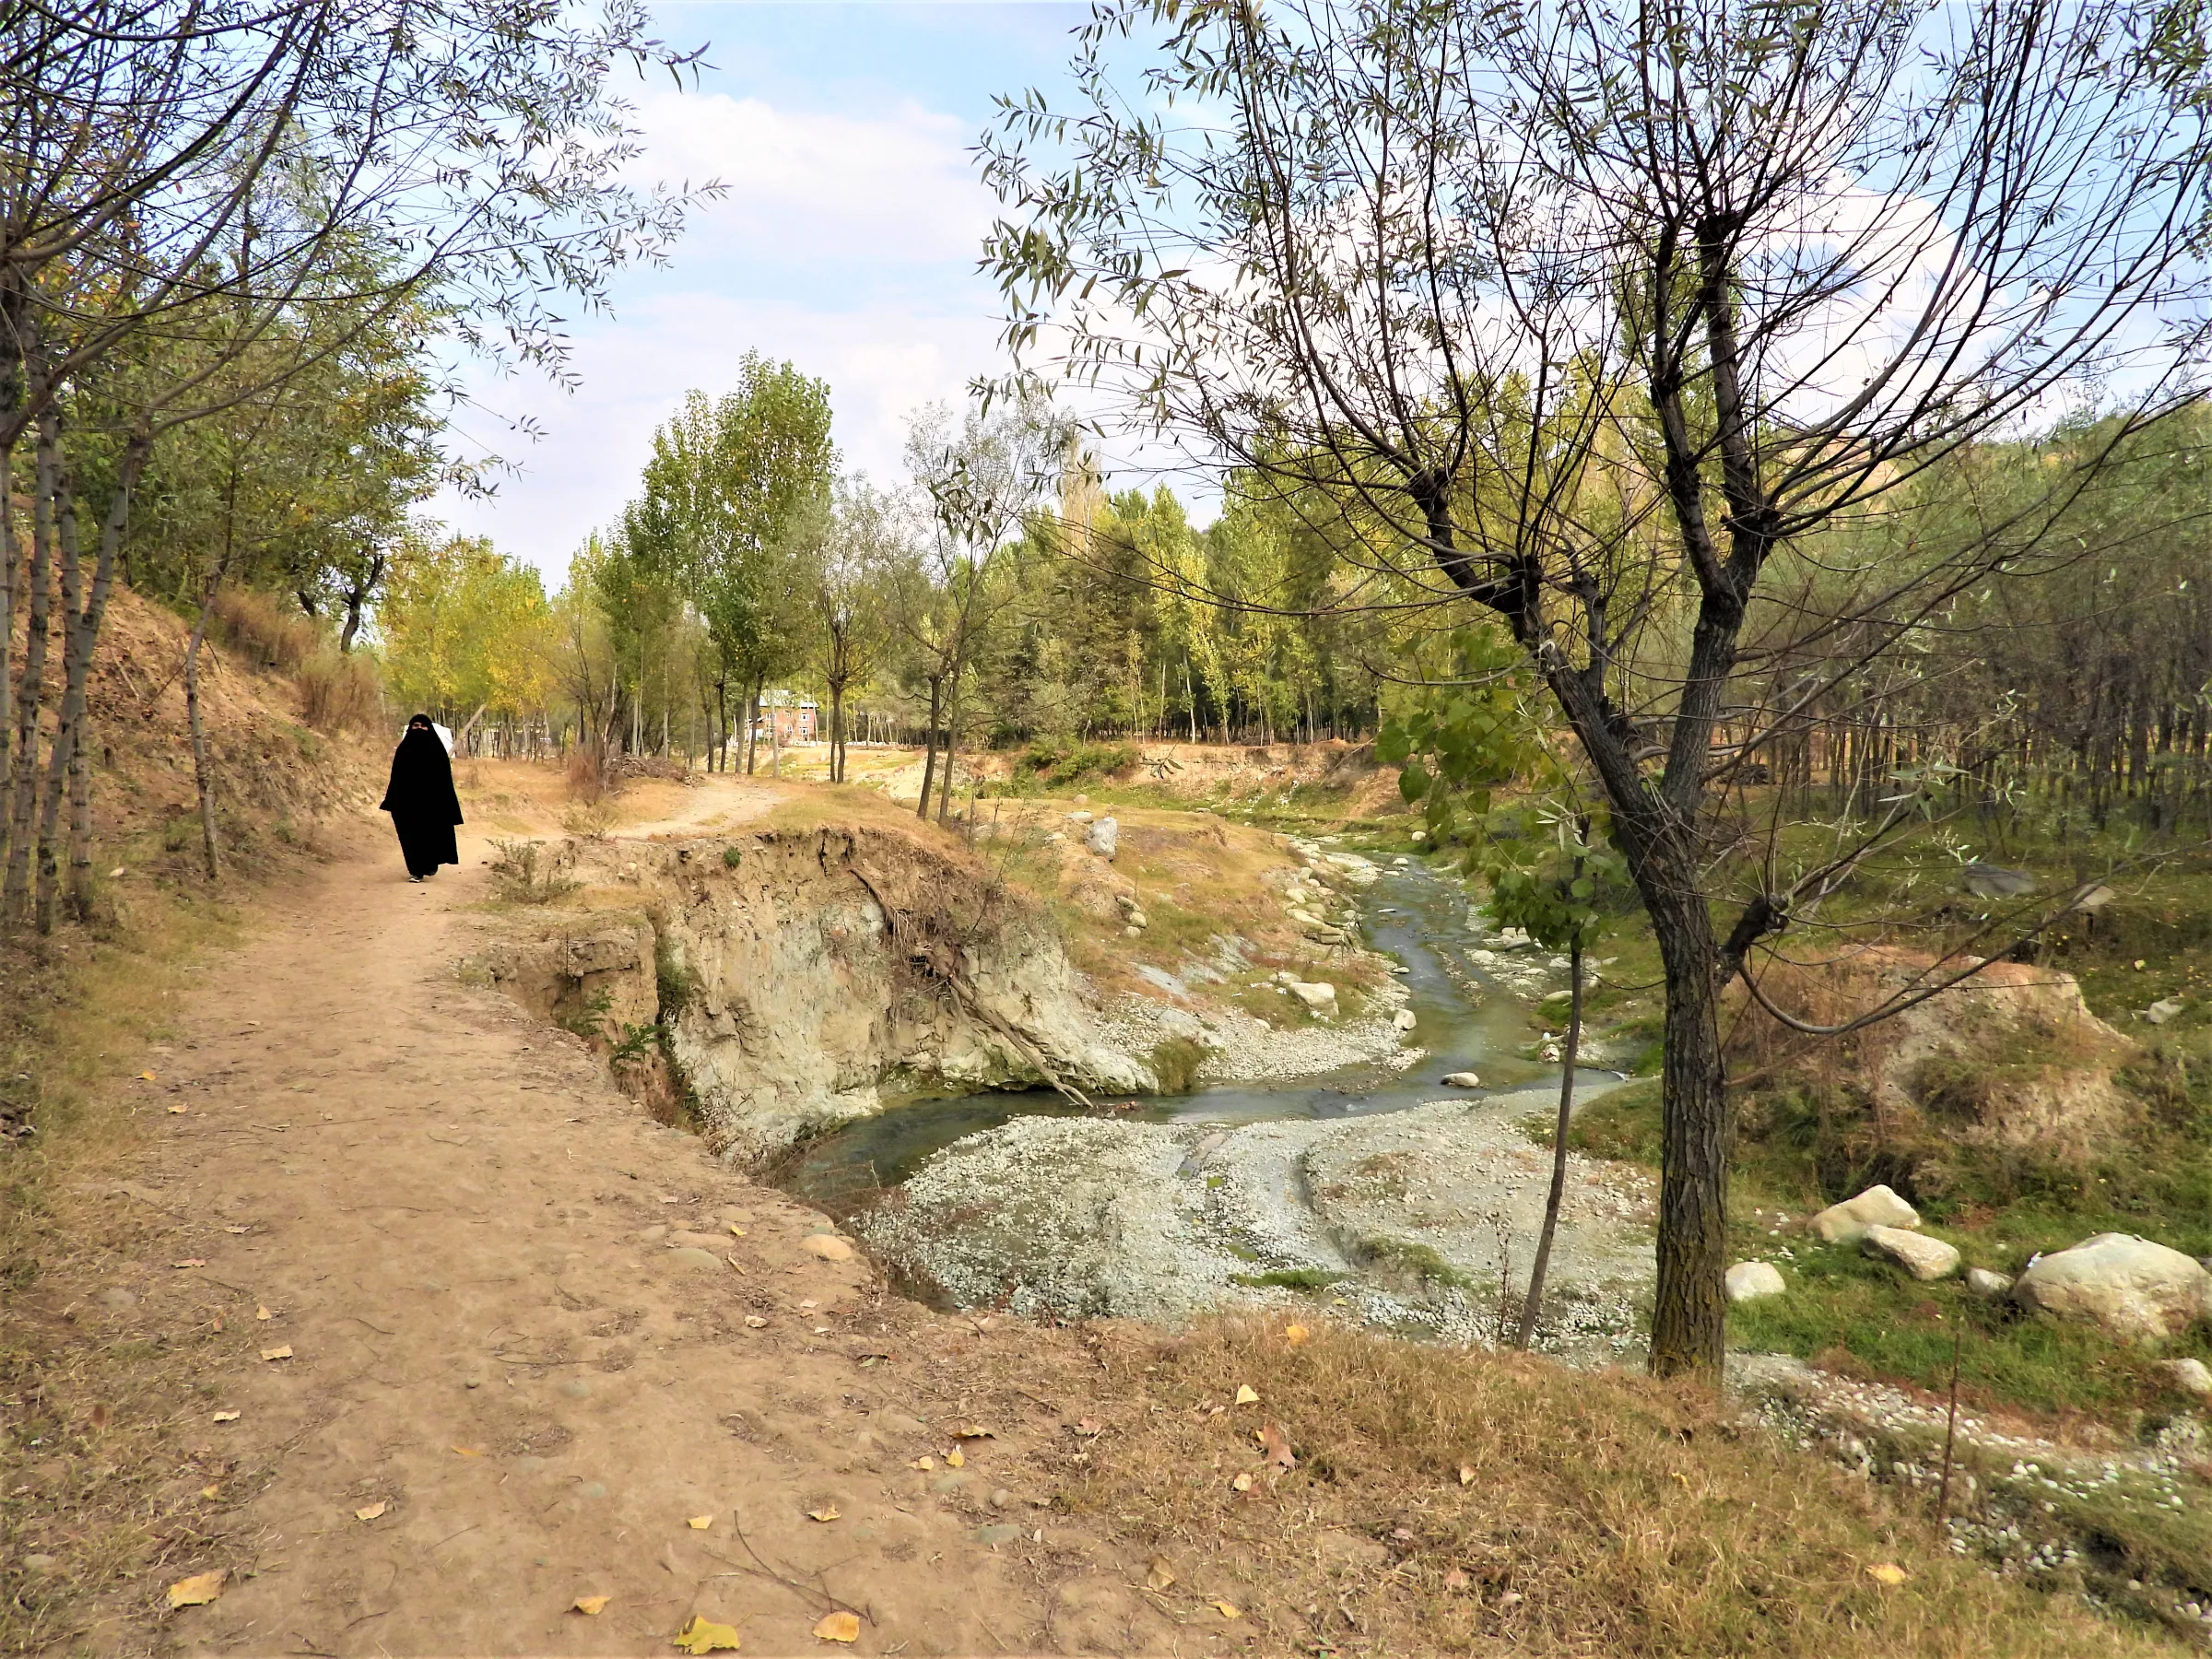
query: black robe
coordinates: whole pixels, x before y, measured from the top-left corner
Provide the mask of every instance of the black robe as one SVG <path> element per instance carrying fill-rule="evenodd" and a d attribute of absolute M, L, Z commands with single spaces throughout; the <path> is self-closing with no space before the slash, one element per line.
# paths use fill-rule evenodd
<path fill-rule="evenodd" d="M 454 827 L 464 821 L 453 781 L 450 758 L 435 731 L 409 727 L 394 752 L 387 792 L 380 808 L 391 814 L 410 877 L 433 876 L 441 865 L 458 865 Z"/>

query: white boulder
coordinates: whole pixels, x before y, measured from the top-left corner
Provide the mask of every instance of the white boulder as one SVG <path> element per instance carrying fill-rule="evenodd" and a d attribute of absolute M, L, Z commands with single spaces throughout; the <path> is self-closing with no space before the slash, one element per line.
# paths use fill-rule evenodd
<path fill-rule="evenodd" d="M 1860 1239 L 1862 1251 L 1867 1255 L 1888 1260 L 1903 1267 L 1917 1280 L 1931 1281 L 1947 1277 L 1957 1272 L 1960 1263 L 1959 1252 L 1947 1242 L 1898 1227 L 1876 1226 L 1868 1229 Z"/>
<path fill-rule="evenodd" d="M 2013 1293 L 2023 1305 L 2045 1317 L 2096 1325 L 2118 1339 L 2141 1343 L 2158 1343 L 2182 1335 L 2201 1319 L 2212 1316 L 2212 1274 L 2195 1260 L 2171 1248 L 2131 1235 L 2105 1232 L 2072 1247 L 2040 1257 L 2019 1276 Z"/>
<path fill-rule="evenodd" d="M 2176 1387 L 2203 1400 L 2212 1400 L 2212 1368 L 2207 1368 L 2203 1361 L 2192 1357 L 2166 1361 L 2163 1367 Z"/>
<path fill-rule="evenodd" d="M 1985 1300 L 1995 1300 L 2009 1295 L 2015 1284 L 2011 1276 L 1978 1267 L 1969 1269 L 1965 1276 L 1966 1287 L 1970 1293 Z"/>
<path fill-rule="evenodd" d="M 1478 1075 L 1472 1071 L 1457 1071 L 1443 1076 L 1441 1080 L 1441 1084 L 1447 1087 L 1470 1089 L 1481 1088 L 1481 1081 Z"/>
<path fill-rule="evenodd" d="M 1321 982 L 1292 982 L 1288 987 L 1290 993 L 1311 1011 L 1317 1014 L 1334 1014 L 1337 1007 L 1335 988 L 1332 983 Z"/>
<path fill-rule="evenodd" d="M 1814 1235 L 1824 1243 L 1849 1243 L 1862 1239 L 1872 1228 L 1917 1229 L 1920 1219 L 1917 1211 L 1886 1184 L 1876 1184 L 1853 1198 L 1830 1206 L 1813 1218 L 1809 1225 Z"/>
<path fill-rule="evenodd" d="M 1739 1262 L 1728 1268 L 1724 1277 L 1725 1295 L 1732 1304 L 1783 1294 L 1786 1287 L 1781 1273 L 1771 1263 L 1761 1261 Z"/>
<path fill-rule="evenodd" d="M 1111 862 L 1114 858 L 1118 844 L 1118 822 L 1113 817 L 1107 817 L 1097 819 L 1088 825 L 1085 834 L 1085 842 L 1090 852 Z"/>
<path fill-rule="evenodd" d="M 1400 1032 L 1409 1032 L 1415 1030 L 1418 1023 L 1417 1016 L 1409 1009 L 1400 1008 L 1394 1016 L 1393 1020 L 1394 1028 Z"/>

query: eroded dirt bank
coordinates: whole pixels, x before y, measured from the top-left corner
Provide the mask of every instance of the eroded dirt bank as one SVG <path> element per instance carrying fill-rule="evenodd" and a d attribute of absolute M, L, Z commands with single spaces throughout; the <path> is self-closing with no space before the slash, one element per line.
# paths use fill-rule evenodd
<path fill-rule="evenodd" d="M 689 1086 L 711 1145 L 738 1162 L 755 1162 L 810 1134 L 917 1099 L 985 1089 L 1061 1087 L 1081 1095 L 1153 1091 L 1159 1086 L 1148 1057 L 1112 1047 L 1094 1022 L 1094 1007 L 1050 920 L 973 862 L 923 837 L 869 825 L 661 841 L 570 842 L 559 856 L 563 879 L 582 884 L 582 905 L 513 913 L 471 967 L 536 1011 L 620 1044 L 657 1019 L 666 1051 Z"/>

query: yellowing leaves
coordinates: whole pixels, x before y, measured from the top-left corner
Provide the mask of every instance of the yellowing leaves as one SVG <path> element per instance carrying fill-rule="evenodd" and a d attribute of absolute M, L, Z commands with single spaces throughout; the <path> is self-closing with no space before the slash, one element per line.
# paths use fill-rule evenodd
<path fill-rule="evenodd" d="M 1225 1620 L 1236 1620 L 1242 1617 L 1241 1611 L 1235 1605 L 1225 1600 L 1217 1600 L 1212 1605 Z"/>
<path fill-rule="evenodd" d="M 169 1606 L 172 1609 L 210 1604 L 219 1597 L 227 1586 L 227 1570 L 218 1570 L 183 1579 L 169 1585 L 166 1593 Z"/>
<path fill-rule="evenodd" d="M 241 1414 L 236 1409 L 218 1411 L 212 1414 L 212 1420 L 217 1423 L 225 1423 L 238 1421 Z"/>
<path fill-rule="evenodd" d="M 924 1471 L 934 1470 L 936 1466 L 936 1460 L 932 1456 L 925 1454 L 914 1460 L 911 1466 L 918 1470 Z"/>
<path fill-rule="evenodd" d="M 354 1512 L 356 1519 L 362 1522 L 369 1522 L 378 1519 L 387 1512 L 388 1505 L 387 1501 L 380 1501 L 356 1509 Z"/>
<path fill-rule="evenodd" d="M 827 1524 L 841 1519 L 841 1511 L 832 1503 L 806 1512 L 808 1518 L 818 1523 Z"/>
<path fill-rule="evenodd" d="M 715 1518 L 712 1512 L 688 1517 L 687 1524 L 690 1529 L 703 1531 L 711 1528 Z"/>
<path fill-rule="evenodd" d="M 990 1429 L 973 1425 L 967 1425 L 956 1430 L 953 1437 L 958 1440 L 968 1441 L 996 1438 Z"/>
<path fill-rule="evenodd" d="M 294 1356 L 291 1347 L 288 1344 L 260 1350 L 260 1358 L 265 1362 L 273 1362 L 291 1359 Z"/>
<path fill-rule="evenodd" d="M 580 1594 L 571 1604 L 571 1611 L 592 1617 L 600 1615 L 611 1600 L 611 1595 L 604 1594 Z"/>
<path fill-rule="evenodd" d="M 1148 1564 L 1146 1580 L 1147 1587 L 1157 1593 L 1163 1592 L 1171 1587 L 1178 1582 L 1177 1577 L 1167 1559 L 1162 1556 L 1155 1556 Z"/>
<path fill-rule="evenodd" d="M 479 1458 L 485 1454 L 479 1450 L 475 1448 L 454 1445 L 451 1449 L 455 1454 L 466 1458 Z"/>
<path fill-rule="evenodd" d="M 1903 1583 L 1909 1576 L 1902 1568 L 1893 1563 L 1883 1562 L 1870 1565 L 1865 1569 L 1867 1576 L 1885 1587 L 1894 1588 Z"/>
<path fill-rule="evenodd" d="M 734 1627 L 711 1621 L 696 1614 L 673 1640 L 674 1645 L 683 1651 L 697 1655 L 719 1650 L 737 1650 L 741 1644 L 738 1632 Z"/>
<path fill-rule="evenodd" d="M 1309 1328 L 1302 1324 L 1294 1323 L 1286 1326 L 1283 1332 L 1284 1339 L 1288 1346 L 1295 1347 L 1302 1345 L 1309 1337 L 1311 1334 Z"/>
<path fill-rule="evenodd" d="M 963 1467 L 967 1460 L 963 1452 L 956 1447 L 946 1453 L 945 1461 L 947 1465 L 954 1468 Z"/>
<path fill-rule="evenodd" d="M 853 1612 L 840 1610 L 824 1616 L 813 1629 L 813 1634 L 819 1640 L 846 1643 L 857 1641 L 861 1623 Z"/>
<path fill-rule="evenodd" d="M 203 1258 L 186 1258 L 171 1262 L 172 1268 L 180 1270 L 198 1268 L 206 1265 L 206 1260 Z"/>
<path fill-rule="evenodd" d="M 1267 1422 L 1256 1432 L 1266 1462 L 1288 1472 L 1297 1466 L 1297 1460 L 1283 1430 L 1275 1422 Z"/>
<path fill-rule="evenodd" d="M 265 1305 L 257 1305 L 255 1315 L 256 1321 L 266 1322 L 273 1318 L 273 1312 Z"/>
<path fill-rule="evenodd" d="M 1251 1405 L 1259 1403 L 1260 1395 L 1248 1384 L 1240 1383 L 1235 1397 L 1234 1404 L 1238 1406 Z"/>
<path fill-rule="evenodd" d="M 1477 1472 L 1472 1465 L 1463 1463 L 1458 1469 L 1459 1483 L 1464 1487 L 1472 1485 L 1477 1477 Z"/>
<path fill-rule="evenodd" d="M 1240 1493 L 1248 1492 L 1252 1488 L 1253 1483 L 1252 1476 L 1247 1472 L 1240 1472 L 1231 1479 L 1232 1489 Z"/>

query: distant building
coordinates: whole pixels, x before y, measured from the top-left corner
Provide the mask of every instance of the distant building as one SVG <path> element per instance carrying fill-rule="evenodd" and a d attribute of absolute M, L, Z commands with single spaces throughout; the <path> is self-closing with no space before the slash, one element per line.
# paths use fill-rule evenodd
<path fill-rule="evenodd" d="M 816 698 L 798 695 L 785 689 L 769 689 L 762 691 L 760 718 L 756 728 L 756 740 L 783 745 L 811 744 L 818 740 L 818 711 Z"/>

